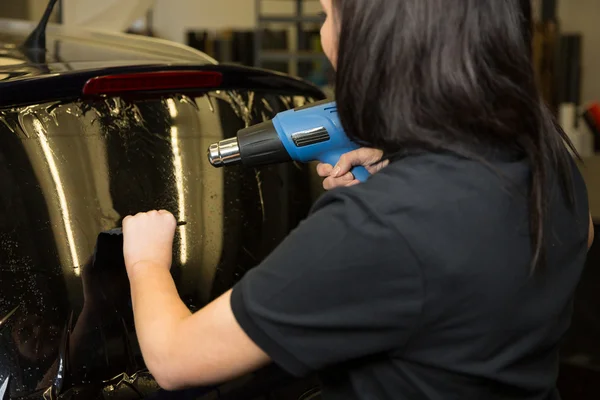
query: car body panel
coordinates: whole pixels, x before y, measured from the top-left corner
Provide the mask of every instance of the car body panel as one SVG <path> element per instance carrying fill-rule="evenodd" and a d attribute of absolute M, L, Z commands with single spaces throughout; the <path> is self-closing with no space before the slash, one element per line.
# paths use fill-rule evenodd
<path fill-rule="evenodd" d="M 266 90 L 288 95 L 307 93 L 314 97 L 323 97 L 322 91 L 310 83 L 285 74 L 237 65 L 217 64 L 215 60 L 203 53 L 189 47 L 162 40 L 134 35 L 92 31 L 49 24 L 47 32 L 47 52 L 31 52 L 21 46 L 35 25 L 21 21 L 0 19 L 0 97 L 0 107 L 33 104 L 61 100 L 74 100 L 81 96 L 85 83 L 94 77 L 112 74 L 161 71 L 190 70 L 221 71 L 224 75 L 220 89 L 233 89 Z M 186 94 L 198 94 L 187 90 Z"/>
<path fill-rule="evenodd" d="M 211 166 L 205 154 L 209 143 L 233 136 L 237 130 L 270 117 L 276 112 L 313 100 L 302 96 L 288 98 L 277 95 L 215 91 L 194 99 L 180 95 L 133 102 L 118 98 L 70 103 L 51 103 L 0 110 L 0 178 L 3 188 L 0 228 L 0 281 L 13 283 L 3 287 L 0 306 L 4 339 L 0 357 L 0 377 L 20 369 L 21 376 L 11 376 L 11 393 L 32 393 L 50 388 L 58 393 L 89 382 L 110 381 L 116 376 L 131 377 L 143 371 L 143 361 L 136 342 L 127 278 L 122 258 L 122 236 L 103 232 L 119 226 L 124 216 L 151 209 L 168 209 L 186 224 L 177 229 L 172 272 L 181 296 L 193 312 L 232 286 L 250 268 L 262 260 L 306 214 L 310 205 L 306 166 L 287 164 L 253 170 L 240 167 L 218 169 Z"/>
<path fill-rule="evenodd" d="M 216 60 L 206 54 L 187 46 L 173 42 L 155 38 L 111 32 L 85 29 L 78 27 L 53 24 L 48 24 L 46 31 L 47 48 L 44 64 L 50 65 L 57 62 L 67 62 L 96 61 L 101 63 L 113 61 L 129 61 L 133 66 L 137 62 L 150 61 L 189 62 L 209 64 L 217 64 Z M 16 52 L 20 52 L 19 46 L 35 28 L 36 23 L 18 20 L 0 18 L 0 56 L 7 57 Z"/>
<path fill-rule="evenodd" d="M 144 41 L 146 60 L 132 63 L 121 52 L 48 63 L 26 61 L 20 65 L 36 73 L 4 77 L 0 84 L 0 229 L 0 399 L 39 399 L 168 398 L 145 368 L 135 334 L 128 282 L 122 256 L 122 236 L 106 232 L 119 226 L 126 215 L 153 209 L 167 209 L 186 224 L 177 229 L 172 273 L 182 299 L 193 312 L 233 286 L 251 268 L 258 264 L 308 213 L 312 200 L 309 166 L 290 163 L 251 169 L 238 166 L 219 170 L 209 164 L 206 153 L 209 143 L 233 136 L 243 127 L 272 118 L 277 113 L 325 97 L 311 84 L 283 75 L 236 66 L 221 66 L 178 48 L 158 65 L 150 43 Z M 173 92 L 131 97 L 81 97 L 80 88 L 85 77 L 124 71 L 140 71 L 144 69 L 165 70 L 184 68 L 220 70 L 229 84 L 192 93 Z M 178 393 L 178 398 L 239 398 L 240 394 L 257 398 L 293 381 L 276 368 L 271 367 L 218 387 L 196 388 Z M 57 86 L 57 82 L 73 88 L 68 95 L 49 100 L 18 92 Z M 5 40 L 4 49 L 16 49 L 19 36 L 0 21 L 0 41 Z M 14 52 L 0 68 L 0 77 L 19 71 Z M 136 47 L 119 35 L 122 40 L 110 43 L 121 48 Z M 79 46 L 84 48 L 93 41 L 82 34 Z M 164 43 L 158 44 L 158 55 L 169 53 Z M 71 70 L 61 72 L 57 66 L 70 64 Z M 15 99 L 29 99 L 21 102 L 5 100 L 9 94 Z M 44 91 L 46 99 L 60 93 Z"/>

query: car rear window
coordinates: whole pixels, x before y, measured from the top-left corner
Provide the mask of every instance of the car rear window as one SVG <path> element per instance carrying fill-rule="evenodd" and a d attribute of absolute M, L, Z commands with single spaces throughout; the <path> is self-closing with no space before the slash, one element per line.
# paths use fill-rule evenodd
<path fill-rule="evenodd" d="M 66 327 L 83 335 L 82 347 L 70 349 L 83 357 L 71 359 L 74 381 L 82 383 L 92 376 L 109 379 L 123 372 L 131 360 L 141 360 L 135 341 L 126 274 L 122 265 L 122 247 L 117 240 L 108 240 L 94 253 L 100 232 L 116 227 L 125 215 L 151 209 L 168 209 L 187 225 L 178 229 L 175 242 L 173 271 L 181 296 L 192 311 L 233 285 L 243 274 L 268 254 L 307 213 L 311 202 L 309 167 L 290 163 L 254 169 L 240 167 L 214 168 L 207 162 L 207 148 L 213 142 L 234 136 L 243 127 L 271 118 L 277 113 L 313 100 L 303 96 L 282 96 L 273 93 L 245 91 L 214 91 L 196 98 L 175 94 L 155 99 L 111 98 L 69 102 L 56 102 L 0 109 L 0 293 L 0 320 L 6 317 L 5 326 L 11 337 L 0 349 L 14 370 L 23 371 L 24 376 L 11 382 L 11 391 L 23 395 L 33 388 L 31 382 L 41 382 L 57 364 Z M 80 312 L 94 305 L 93 320 L 78 319 Z"/>

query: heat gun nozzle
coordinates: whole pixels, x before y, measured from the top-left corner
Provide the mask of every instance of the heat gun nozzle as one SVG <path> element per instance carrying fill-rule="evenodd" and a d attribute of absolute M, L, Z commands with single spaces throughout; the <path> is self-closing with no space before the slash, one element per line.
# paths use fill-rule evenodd
<path fill-rule="evenodd" d="M 212 166 L 219 167 L 234 164 L 241 162 L 241 157 L 240 148 L 237 137 L 223 140 L 211 145 L 208 150 L 208 159 Z"/>

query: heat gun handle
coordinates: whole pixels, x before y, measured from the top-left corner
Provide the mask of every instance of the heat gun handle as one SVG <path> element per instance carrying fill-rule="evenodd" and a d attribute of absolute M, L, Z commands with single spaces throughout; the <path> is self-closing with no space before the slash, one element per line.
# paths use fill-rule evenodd
<path fill-rule="evenodd" d="M 355 179 L 359 180 L 361 182 L 365 182 L 370 175 L 366 168 L 362 166 L 355 166 L 349 171 L 354 175 Z M 319 161 L 335 166 L 339 160 L 343 153 L 329 153 L 322 156 Z"/>

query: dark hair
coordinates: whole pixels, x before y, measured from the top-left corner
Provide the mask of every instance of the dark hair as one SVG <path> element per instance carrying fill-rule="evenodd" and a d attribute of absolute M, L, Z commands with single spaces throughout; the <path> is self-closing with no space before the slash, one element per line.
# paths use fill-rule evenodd
<path fill-rule="evenodd" d="M 362 144 L 383 150 L 387 154 L 410 150 L 451 151 L 467 157 L 486 160 L 474 149 L 483 144 L 489 148 L 504 148 L 523 154 L 531 164 L 530 211 L 530 229 L 532 245 L 532 269 L 545 263 L 544 236 L 548 171 L 553 170 L 557 173 L 564 193 L 572 206 L 571 165 L 565 143 L 573 149 L 572 145 L 544 103 L 536 85 L 532 61 L 532 17 L 530 0 L 333 0 L 339 36 L 335 95 L 340 119 L 349 137 Z"/>

